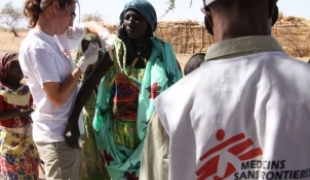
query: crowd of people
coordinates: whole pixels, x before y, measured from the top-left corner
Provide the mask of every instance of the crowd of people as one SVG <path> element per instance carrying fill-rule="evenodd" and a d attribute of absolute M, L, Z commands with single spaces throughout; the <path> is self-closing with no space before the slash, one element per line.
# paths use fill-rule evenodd
<path fill-rule="evenodd" d="M 310 85 L 310 65 L 287 56 L 277 41 L 271 35 L 271 28 L 276 23 L 278 15 L 277 0 L 203 0 L 202 16 L 207 32 L 213 36 L 215 44 L 211 45 L 206 53 L 197 53 L 190 58 L 182 71 L 171 44 L 154 36 L 157 24 L 156 10 L 148 0 L 128 0 L 119 16 L 120 22 L 117 32 L 110 32 L 98 22 L 93 21 L 73 24 L 78 0 L 25 0 L 24 13 L 28 19 L 30 30 L 20 45 L 19 52 L 6 52 L 0 62 L 0 179 L 39 179 L 39 165 L 43 166 L 46 180 L 150 180 L 259 179 L 310 179 L 310 143 L 307 143 L 310 138 Z M 70 51 L 78 47 L 76 59 L 72 59 Z"/>

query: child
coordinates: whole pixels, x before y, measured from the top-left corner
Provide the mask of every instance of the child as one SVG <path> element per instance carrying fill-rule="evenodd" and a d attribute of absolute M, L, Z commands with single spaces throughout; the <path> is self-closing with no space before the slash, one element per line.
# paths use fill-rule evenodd
<path fill-rule="evenodd" d="M 205 53 L 197 53 L 190 57 L 190 58 L 186 64 L 184 68 L 184 74 L 185 76 L 189 74 L 191 72 L 198 68 L 202 63 L 204 61 Z"/>
<path fill-rule="evenodd" d="M 0 67 L 0 179 L 38 179 L 39 177 L 38 166 L 39 158 L 37 150 L 31 135 L 31 120 L 29 116 L 32 111 L 32 98 L 29 90 L 27 86 L 20 83 L 23 77 L 23 75 L 18 60 L 18 53 L 7 53 L 1 58 Z"/>

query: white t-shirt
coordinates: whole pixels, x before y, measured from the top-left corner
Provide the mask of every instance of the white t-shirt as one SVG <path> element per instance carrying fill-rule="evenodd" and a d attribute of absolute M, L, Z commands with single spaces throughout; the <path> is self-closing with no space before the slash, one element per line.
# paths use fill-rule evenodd
<path fill-rule="evenodd" d="M 310 65 L 288 57 L 284 53 L 274 51 L 259 53 L 227 59 L 210 61 L 204 63 L 197 69 L 160 95 L 155 101 L 157 112 L 164 127 L 170 138 L 169 163 L 169 179 L 175 180 L 214 179 L 236 180 L 267 179 L 277 180 L 310 179 Z"/>
<path fill-rule="evenodd" d="M 78 89 L 75 90 L 63 107 L 59 108 L 55 107 L 51 102 L 43 89 L 43 83 L 50 82 L 63 82 L 69 74 L 73 73 L 74 67 L 70 53 L 73 48 L 78 46 L 87 31 L 85 23 L 72 27 L 68 29 L 70 35 L 67 35 L 67 31 L 64 35 L 59 35 L 51 36 L 38 29 L 34 29 L 30 30 L 27 36 L 23 41 L 20 48 L 19 60 L 26 80 L 31 92 L 33 95 L 34 102 L 36 109 L 31 115 L 33 122 L 33 138 L 35 142 L 57 142 L 64 141 L 63 133 L 67 125 L 67 121 L 75 99 Z"/>

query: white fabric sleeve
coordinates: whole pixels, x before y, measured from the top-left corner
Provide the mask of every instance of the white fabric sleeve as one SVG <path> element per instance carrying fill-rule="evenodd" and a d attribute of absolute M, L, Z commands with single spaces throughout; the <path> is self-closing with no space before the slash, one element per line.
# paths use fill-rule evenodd
<path fill-rule="evenodd" d="M 87 32 L 87 28 L 85 23 L 81 23 L 75 26 L 71 27 L 67 30 L 66 36 L 69 48 L 72 50 L 78 47 L 78 45 L 79 45 L 86 34 Z"/>
<path fill-rule="evenodd" d="M 39 82 L 41 87 L 43 88 L 43 83 L 50 82 L 61 82 L 60 78 L 58 74 L 55 58 L 52 54 L 53 53 L 48 52 L 48 50 L 44 49 L 36 49 L 30 54 L 33 67 L 33 73 Z"/>

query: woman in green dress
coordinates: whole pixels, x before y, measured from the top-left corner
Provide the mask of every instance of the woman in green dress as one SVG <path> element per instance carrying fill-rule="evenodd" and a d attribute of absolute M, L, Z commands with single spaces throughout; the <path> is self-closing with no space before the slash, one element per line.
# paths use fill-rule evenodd
<path fill-rule="evenodd" d="M 80 90 L 73 112 L 70 119 L 75 119 L 83 103 L 83 99 L 90 92 L 89 87 L 99 82 L 97 79 L 102 77 L 98 91 L 95 117 L 93 122 L 93 126 L 96 131 L 96 137 L 99 149 L 104 156 L 107 163 L 107 169 L 112 180 L 132 179 L 136 180 L 139 179 L 139 172 L 142 152 L 148 124 L 149 121 L 154 112 L 154 107 L 153 100 L 163 91 L 171 86 L 182 78 L 182 73 L 179 67 L 174 53 L 170 44 L 159 39 L 153 36 L 157 23 L 156 13 L 152 5 L 147 0 L 131 0 L 125 6 L 120 16 L 120 26 L 115 37 L 114 48 L 112 58 L 113 65 L 104 76 L 97 75 L 105 66 L 96 65 L 93 71 Z M 104 58 L 110 58 L 106 54 Z"/>

